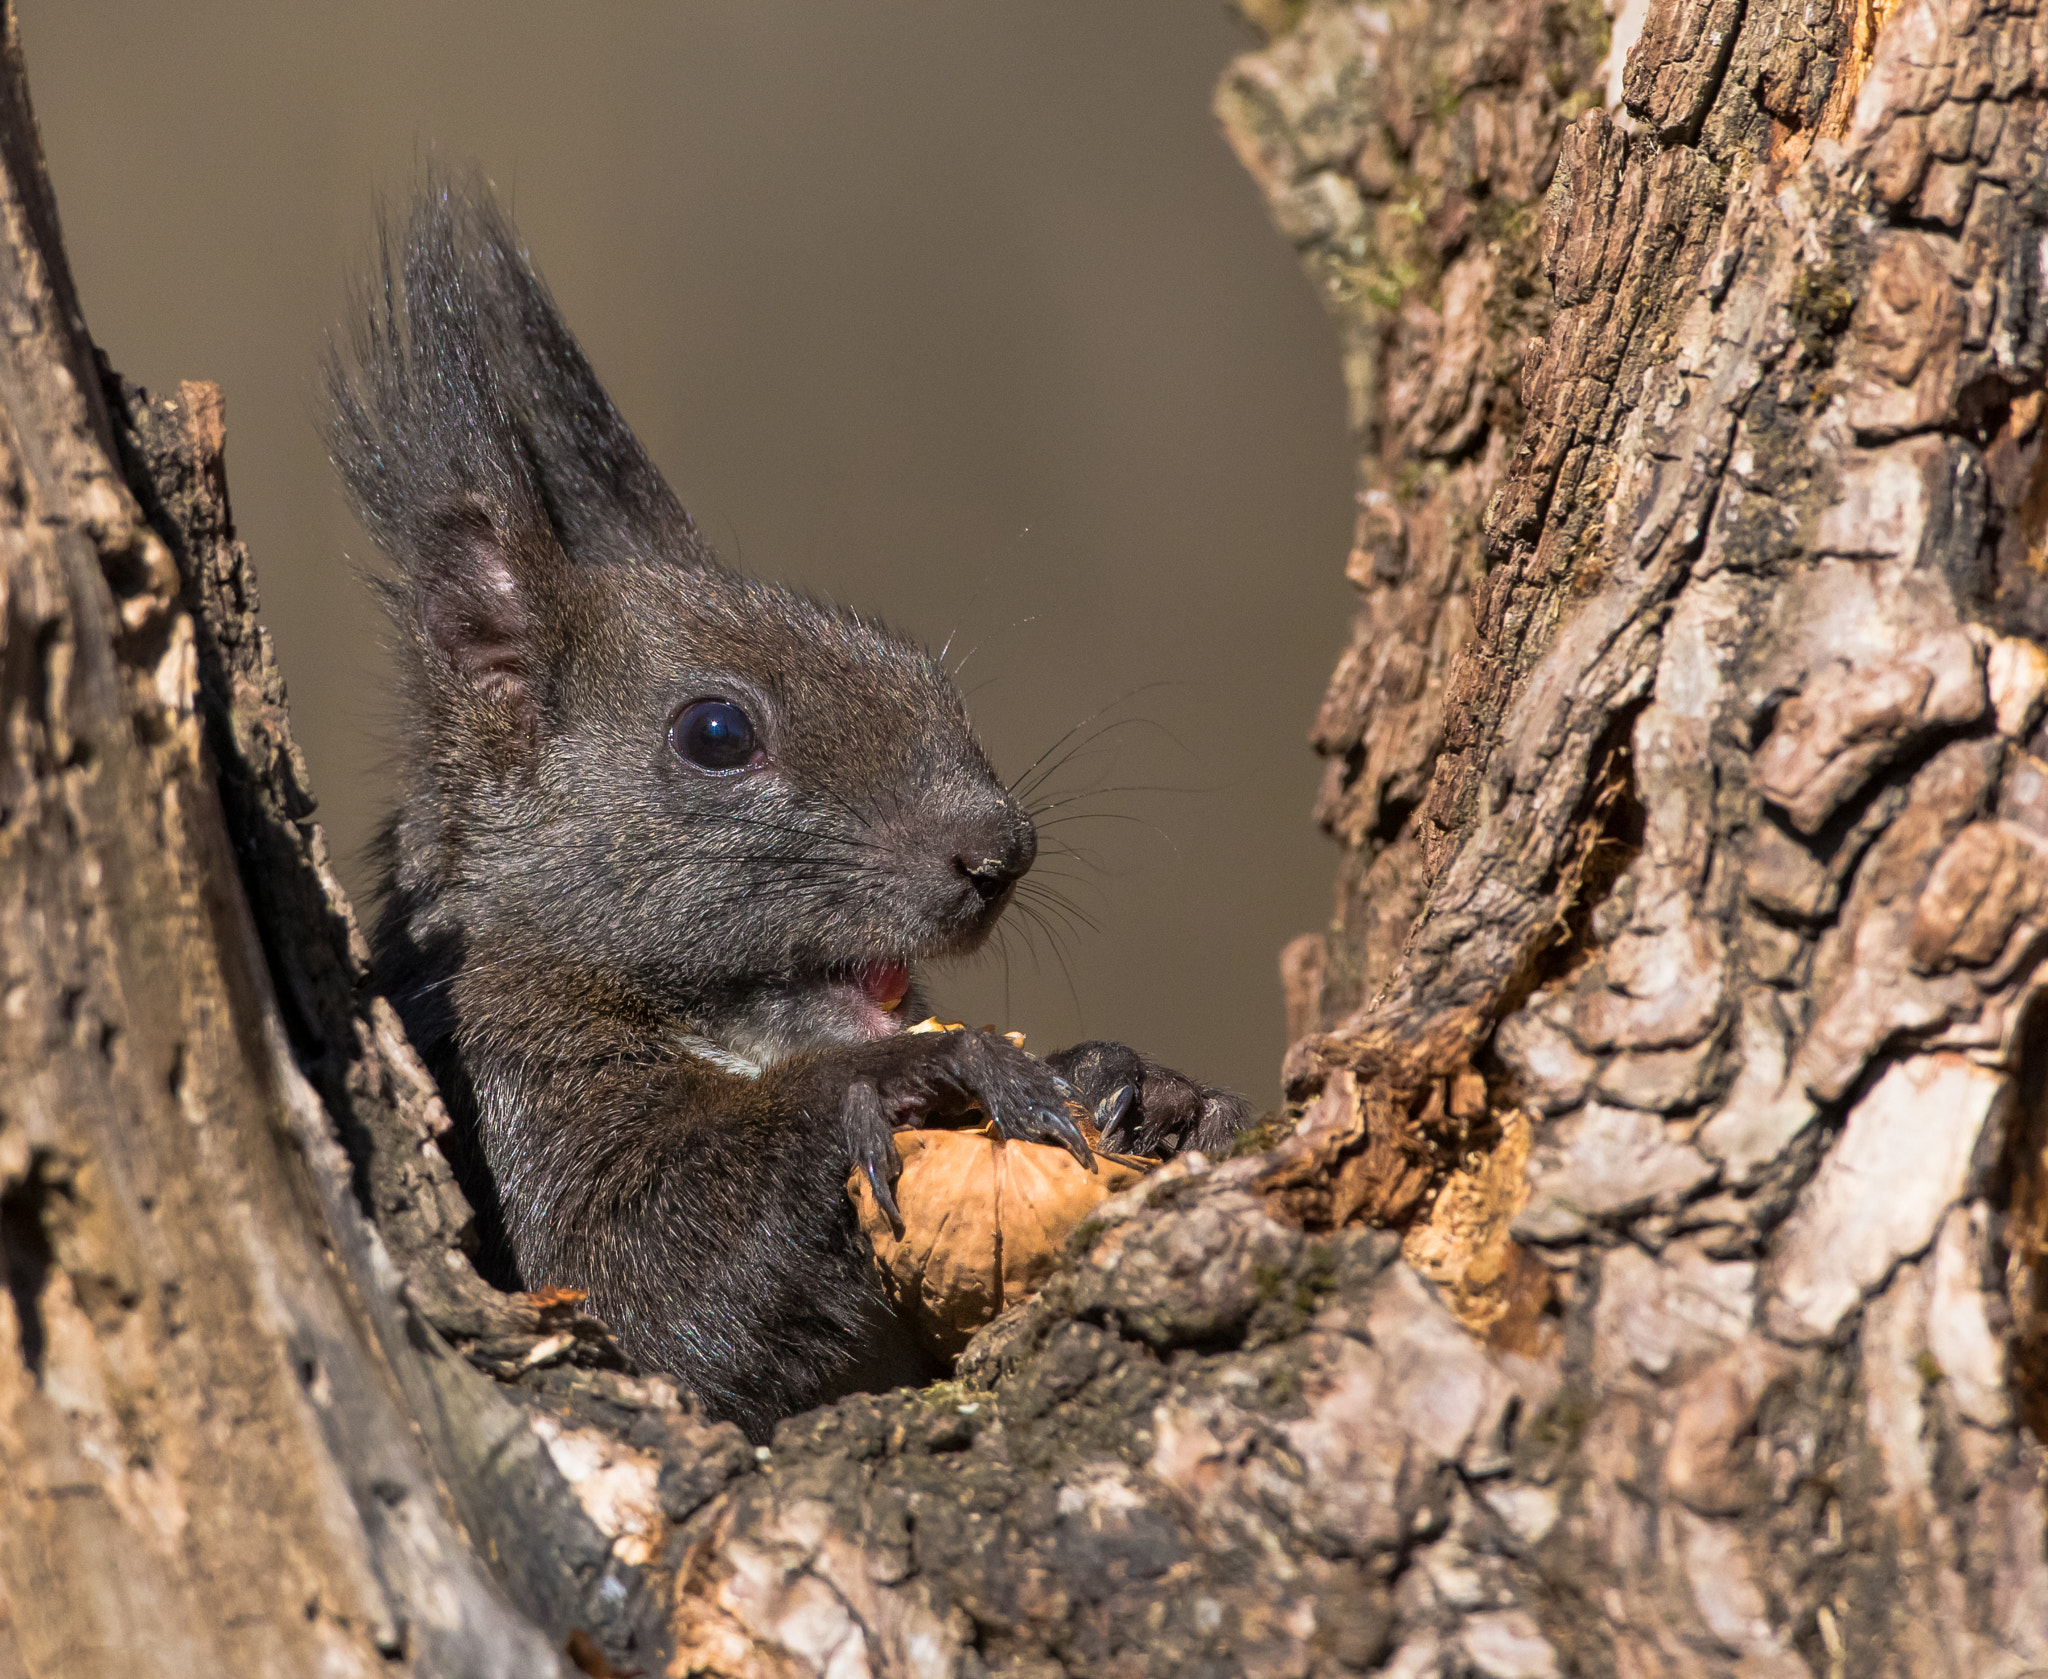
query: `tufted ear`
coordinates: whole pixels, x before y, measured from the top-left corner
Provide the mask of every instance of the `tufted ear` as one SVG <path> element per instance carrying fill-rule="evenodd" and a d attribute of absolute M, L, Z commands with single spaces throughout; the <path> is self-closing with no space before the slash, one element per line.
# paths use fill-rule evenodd
<path fill-rule="evenodd" d="M 460 683 L 482 700 L 522 715 L 530 727 L 543 672 L 544 651 L 539 632 L 538 532 L 513 533 L 476 499 L 463 499 L 438 510 L 420 522 L 411 579 L 412 615 L 417 634 Z"/>
<path fill-rule="evenodd" d="M 672 551 L 692 534 L 678 506 L 598 388 L 486 188 L 429 181 L 400 234 L 385 226 L 374 285 L 328 367 L 335 460 L 355 508 L 397 572 L 384 592 L 412 653 L 410 676 L 421 714 L 487 743 L 520 744 L 538 731 L 549 666 L 561 642 L 557 620 L 571 566 L 649 551 Z M 442 749 L 452 767 L 467 761 L 457 734 Z"/>
<path fill-rule="evenodd" d="M 334 457 L 354 508 L 411 587 L 426 638 L 456 667 L 497 681 L 515 676 L 516 607 L 529 562 L 573 566 L 652 560 L 694 566 L 717 564 L 666 483 L 606 394 L 486 185 L 478 178 L 457 184 L 431 171 L 402 228 L 384 223 L 377 262 L 347 338 L 328 358 Z"/>

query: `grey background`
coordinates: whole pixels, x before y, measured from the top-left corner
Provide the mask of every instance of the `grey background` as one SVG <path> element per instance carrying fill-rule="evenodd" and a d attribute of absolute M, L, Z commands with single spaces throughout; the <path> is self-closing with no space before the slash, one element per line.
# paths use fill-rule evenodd
<path fill-rule="evenodd" d="M 1053 788 L 1091 796 L 1054 814 L 1110 813 L 1046 829 L 1089 855 L 1042 864 L 1085 916 L 1059 943 L 1018 923 L 994 952 L 937 978 L 946 1013 L 1023 1028 L 1041 1050 L 1084 1036 L 1119 1036 L 1198 1074 L 1273 1100 L 1283 1036 L 1275 957 L 1284 938 L 1325 920 L 1333 855 L 1307 817 L 1318 769 L 1303 737 L 1348 617 L 1349 463 L 1334 345 L 1311 293 L 1208 115 L 1211 86 L 1244 37 L 1217 0 L 1015 0 L 1011 3 L 446 4 L 20 0 L 22 36 L 67 239 L 94 334 L 123 372 L 153 387 L 206 377 L 227 391 L 230 481 L 331 839 L 353 890 L 380 801 L 390 696 L 377 616 L 353 570 L 372 556 L 333 492 L 317 428 L 314 369 L 367 247 L 376 197 L 402 197 L 425 155 L 479 161 L 496 182 L 601 374 L 715 544 L 753 570 L 827 591 L 969 656 L 961 679 L 998 767 L 1013 776 L 1082 718 L 1135 719 L 1066 766 Z"/>

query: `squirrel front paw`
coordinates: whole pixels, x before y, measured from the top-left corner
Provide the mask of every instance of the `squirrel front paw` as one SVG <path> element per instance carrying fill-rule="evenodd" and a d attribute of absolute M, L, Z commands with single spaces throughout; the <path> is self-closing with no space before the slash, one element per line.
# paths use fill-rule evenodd
<path fill-rule="evenodd" d="M 1104 1151 L 1164 1158 L 1193 1148 L 1212 1154 L 1224 1148 L 1253 1118 L 1249 1104 L 1236 1093 L 1197 1082 L 1145 1058 L 1126 1044 L 1090 1040 L 1047 1057 L 1047 1064 L 1064 1077 L 1094 1114 Z"/>
<path fill-rule="evenodd" d="M 901 1169 L 891 1130 L 978 1108 L 1000 1137 L 1066 1147 L 1085 1168 L 1094 1157 L 1078 1122 L 1090 1107 L 1058 1069 L 993 1033 L 960 1028 L 941 1032 L 903 1033 L 837 1052 L 827 1066 L 814 1067 L 805 1077 L 829 1077 L 836 1085 L 836 1106 L 852 1165 L 868 1178 L 883 1212 L 899 1223 L 892 1187 Z M 817 1113 L 807 1101 L 797 1105 Z"/>

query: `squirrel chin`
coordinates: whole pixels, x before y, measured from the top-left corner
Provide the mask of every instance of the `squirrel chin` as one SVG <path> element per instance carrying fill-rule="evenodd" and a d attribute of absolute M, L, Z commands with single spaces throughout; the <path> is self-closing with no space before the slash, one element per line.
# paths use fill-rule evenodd
<path fill-rule="evenodd" d="M 860 1044 L 897 1034 L 924 1013 L 914 977 L 906 960 L 850 964 L 790 981 L 774 992 L 764 987 L 762 995 L 774 997 L 772 1005 L 742 1022 L 726 1022 L 700 1040 L 719 1051 L 714 1055 L 692 1047 L 691 1052 L 735 1070 L 750 1069 L 749 1076 L 798 1054 L 828 1046 Z"/>

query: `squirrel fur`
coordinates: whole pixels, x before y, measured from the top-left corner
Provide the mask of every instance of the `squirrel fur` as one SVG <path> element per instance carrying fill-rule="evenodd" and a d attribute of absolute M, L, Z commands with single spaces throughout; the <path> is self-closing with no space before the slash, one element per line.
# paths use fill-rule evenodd
<path fill-rule="evenodd" d="M 1069 1104 L 1096 1109 L 1109 1146 L 1158 1152 L 1223 1143 L 1247 1118 L 1243 1103 L 1102 1042 L 1040 1060 L 985 1032 L 904 1035 L 924 1008 L 915 965 L 975 949 L 1036 855 L 1035 828 L 979 749 L 955 686 L 933 655 L 871 620 L 721 564 L 608 398 L 486 186 L 435 178 L 418 195 L 402 229 L 385 229 L 372 285 L 329 372 L 333 454 L 353 506 L 394 567 L 383 589 L 398 632 L 404 711 L 398 802 L 378 844 L 383 898 L 373 937 L 377 977 L 440 1083 L 454 1121 L 449 1153 L 478 1213 L 481 1267 L 503 1287 L 577 1286 L 637 1362 L 671 1374 L 759 1440 L 779 1417 L 842 1393 L 932 1376 L 891 1318 L 845 1188 L 850 1171 L 866 1171 L 886 1205 L 897 1165 L 890 1129 L 972 1098 L 1006 1135 L 1085 1149 Z"/>

